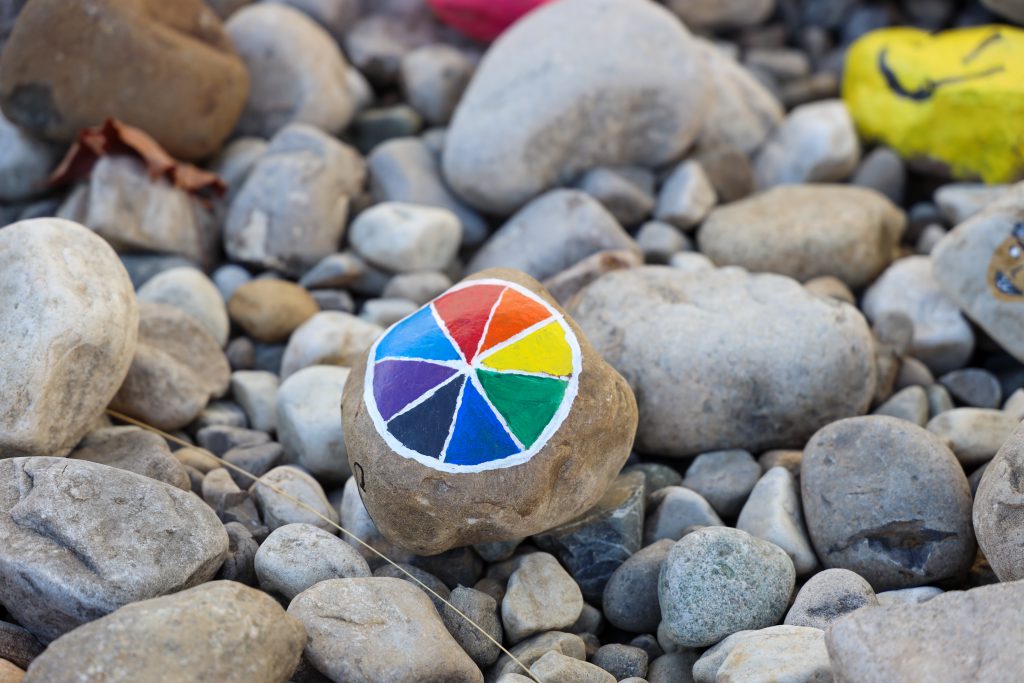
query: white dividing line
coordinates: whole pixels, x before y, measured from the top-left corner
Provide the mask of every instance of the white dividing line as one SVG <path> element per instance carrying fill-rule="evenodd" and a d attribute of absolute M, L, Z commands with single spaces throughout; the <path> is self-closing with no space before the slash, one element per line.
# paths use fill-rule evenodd
<path fill-rule="evenodd" d="M 464 364 L 468 364 L 464 355 L 460 347 L 453 338 L 442 319 L 433 302 L 432 301 L 429 306 L 432 316 L 446 338 L 455 350 Z"/>
<path fill-rule="evenodd" d="M 387 361 L 410 362 L 421 362 L 460 370 L 465 368 L 466 364 L 461 360 L 439 360 L 415 357 L 397 356 L 388 356 L 372 362 L 379 363 Z"/>
<path fill-rule="evenodd" d="M 484 366 L 482 366 L 476 369 L 501 375 L 518 375 L 530 377 L 568 381 L 572 375 L 555 375 L 547 373 L 506 369 L 500 370 Z"/>
<path fill-rule="evenodd" d="M 549 324 L 556 321 L 561 320 L 562 316 L 558 315 L 553 315 L 536 323 L 507 339 L 486 350 L 486 352 L 474 359 L 474 366 L 477 366 L 478 362 L 493 355 L 497 352 L 514 344 Z"/>
<path fill-rule="evenodd" d="M 445 462 L 448 447 L 453 436 L 455 427 L 461 406 L 464 393 L 467 382 L 464 382 L 460 389 L 452 416 L 452 421 L 443 447 L 439 458 L 439 462 Z"/>
<path fill-rule="evenodd" d="M 391 416 L 387 421 L 387 423 L 410 411 L 423 403 L 434 395 L 438 390 L 447 385 L 464 374 L 457 372 L 439 384 L 428 390 L 418 398 L 408 404 L 398 412 Z"/>
<path fill-rule="evenodd" d="M 473 382 L 474 386 L 479 394 L 487 404 L 506 432 L 516 445 L 520 452 L 527 449 L 511 431 L 504 417 L 496 408 L 490 400 L 478 379 L 475 372 L 469 373 L 469 380 Z"/>
<path fill-rule="evenodd" d="M 491 323 L 497 309 L 505 295 L 509 290 L 507 286 L 506 288 L 502 290 L 491 308 L 483 330 L 474 353 L 474 359 L 479 354 L 483 343 L 486 338 Z"/>

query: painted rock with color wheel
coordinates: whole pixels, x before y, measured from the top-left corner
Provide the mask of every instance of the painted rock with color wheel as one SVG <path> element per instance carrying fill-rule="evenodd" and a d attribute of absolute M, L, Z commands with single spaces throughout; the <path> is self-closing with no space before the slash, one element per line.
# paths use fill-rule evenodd
<path fill-rule="evenodd" d="M 575 324 L 539 283 L 519 271 L 492 269 L 473 275 L 390 328 L 353 368 L 345 388 L 342 410 L 349 460 L 364 503 L 381 532 L 393 542 L 418 554 L 436 554 L 452 547 L 524 537 L 564 523 L 591 507 L 609 486 L 629 454 L 637 426 L 636 402 L 627 382 L 598 355 Z"/>

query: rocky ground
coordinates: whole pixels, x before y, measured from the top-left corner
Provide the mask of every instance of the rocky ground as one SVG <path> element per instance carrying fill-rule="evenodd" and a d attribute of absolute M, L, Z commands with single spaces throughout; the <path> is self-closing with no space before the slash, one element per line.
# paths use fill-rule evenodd
<path fill-rule="evenodd" d="M 566 683 L 1021 681 L 1024 671 L 1024 276 L 1024 133 L 1024 5 L 1018 0 L 664 0 L 556 0 L 526 16 L 491 44 L 502 26 L 452 11 L 453 2 L 422 0 L 13 0 L 0 4 L 0 529 L 0 683 L 199 681 Z M 382 447 L 361 411 L 368 350 L 387 329 L 471 274 L 492 268 L 546 302 L 581 341 L 579 394 L 560 430 L 530 464 L 490 473 L 423 472 Z M 882 33 L 886 48 L 859 37 L 897 25 L 928 30 L 983 27 L 950 40 Z M 501 16 L 540 2 L 468 2 Z M 78 155 L 54 174 L 77 136 Z"/>

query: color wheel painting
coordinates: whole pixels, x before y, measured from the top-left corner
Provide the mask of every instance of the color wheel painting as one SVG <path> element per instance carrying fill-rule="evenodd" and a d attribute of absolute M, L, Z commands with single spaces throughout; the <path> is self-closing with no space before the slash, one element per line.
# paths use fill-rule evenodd
<path fill-rule="evenodd" d="M 506 467 L 524 463 L 542 448 L 568 415 L 577 391 L 582 359 L 578 342 L 562 315 L 530 291 L 513 283 L 490 278 L 460 284 L 390 328 L 371 348 L 365 383 L 365 401 L 378 432 L 395 452 L 437 469 L 452 472 L 473 472 Z"/>

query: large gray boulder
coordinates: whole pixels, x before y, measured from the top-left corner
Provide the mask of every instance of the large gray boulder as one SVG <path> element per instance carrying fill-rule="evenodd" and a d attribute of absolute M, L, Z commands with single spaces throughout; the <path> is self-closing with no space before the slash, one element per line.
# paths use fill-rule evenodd
<path fill-rule="evenodd" d="M 684 456 L 737 447 L 756 453 L 773 448 L 800 447 L 817 429 L 837 419 L 866 412 L 874 391 L 876 379 L 873 338 L 865 320 L 853 306 L 816 296 L 791 279 L 771 274 L 752 275 L 736 267 L 693 273 L 653 266 L 614 272 L 599 279 L 579 294 L 570 311 L 599 352 L 626 378 L 637 396 L 640 415 L 637 447 L 645 452 L 674 456 Z"/>

